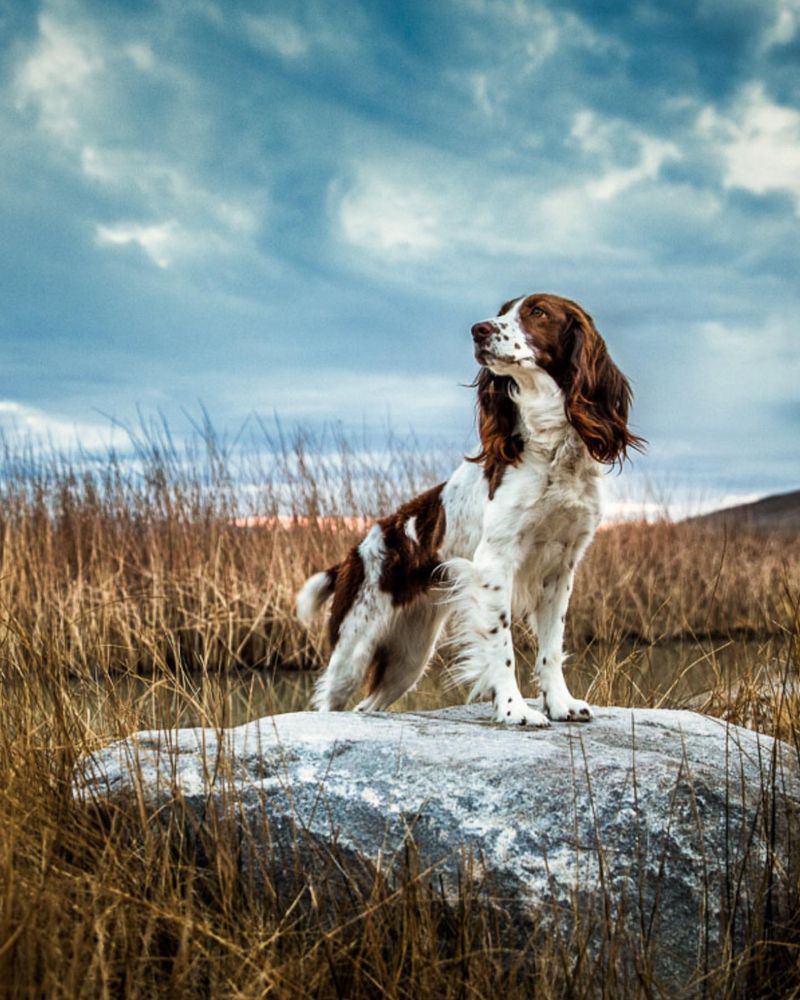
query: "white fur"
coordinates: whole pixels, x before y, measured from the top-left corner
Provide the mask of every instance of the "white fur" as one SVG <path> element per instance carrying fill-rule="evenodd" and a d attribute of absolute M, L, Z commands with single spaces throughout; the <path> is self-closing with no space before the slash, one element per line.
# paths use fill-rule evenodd
<path fill-rule="evenodd" d="M 329 595 L 328 591 L 329 581 L 327 572 L 323 571 L 315 574 L 308 579 L 296 597 L 296 616 L 302 624 L 308 626 L 313 618 Z"/>
<path fill-rule="evenodd" d="M 490 501 L 483 467 L 466 461 L 456 469 L 441 491 L 447 527 L 441 551 L 447 582 L 405 606 L 393 607 L 390 595 L 380 590 L 379 579 L 385 548 L 380 526 L 374 525 L 358 548 L 365 565 L 365 583 L 344 621 L 329 666 L 318 683 L 314 702 L 322 709 L 341 709 L 360 685 L 379 648 L 388 664 L 375 690 L 357 707 L 365 710 L 384 709 L 414 685 L 424 670 L 447 616 L 454 615 L 460 652 L 456 675 L 471 685 L 472 696 L 492 696 L 496 722 L 549 725 L 548 717 L 526 705 L 517 685 L 510 625 L 512 614 L 524 618 L 540 640 L 535 670 L 550 720 L 587 720 L 592 716 L 587 704 L 571 697 L 562 673 L 564 621 L 575 569 L 601 520 L 601 469 L 565 417 L 563 391 L 537 363 L 518 326 L 519 302 L 504 316 L 491 320 L 498 330 L 492 339 L 492 371 L 513 376 L 517 386 L 518 430 L 525 442 L 520 464 L 506 467 L 501 484 Z M 312 607 L 316 574 L 301 592 L 297 606 Z M 404 527 L 408 538 L 418 542 L 416 525 L 410 519 Z"/>
<path fill-rule="evenodd" d="M 456 667 L 457 676 L 471 684 L 473 697 L 494 692 L 496 721 L 522 722 L 524 704 L 514 679 L 514 659 L 508 622 L 511 614 L 526 618 L 531 629 L 539 638 L 539 651 L 535 668 L 550 719 L 590 719 L 589 706 L 570 696 L 562 673 L 564 618 L 575 569 L 601 519 L 601 466 L 592 459 L 578 434 L 565 419 L 563 393 L 547 373 L 535 367 L 527 372 L 514 371 L 519 389 L 516 399 L 525 445 L 521 464 L 506 469 L 502 483 L 490 502 L 481 467 L 464 462 L 447 483 L 443 496 L 448 525 L 443 554 L 456 590 L 451 604 L 456 612 L 462 652 Z M 524 720 L 539 725 L 547 722 L 538 716 Z"/>

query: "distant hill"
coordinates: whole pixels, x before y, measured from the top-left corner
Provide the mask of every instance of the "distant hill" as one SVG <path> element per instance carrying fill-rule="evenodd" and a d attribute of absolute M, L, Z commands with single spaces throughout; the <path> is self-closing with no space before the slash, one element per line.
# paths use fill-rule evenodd
<path fill-rule="evenodd" d="M 762 529 L 785 531 L 800 531 L 800 489 L 787 493 L 769 496 L 760 500 L 722 509 L 689 520 L 710 524 L 744 526 Z"/>

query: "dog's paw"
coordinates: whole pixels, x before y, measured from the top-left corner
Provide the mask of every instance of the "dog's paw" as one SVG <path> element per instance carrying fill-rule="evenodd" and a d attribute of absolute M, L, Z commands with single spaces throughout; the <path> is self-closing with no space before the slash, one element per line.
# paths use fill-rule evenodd
<path fill-rule="evenodd" d="M 585 701 L 568 697 L 560 697 L 546 696 L 544 703 L 546 712 L 549 718 L 554 721 L 577 722 L 589 722 L 592 718 L 592 710 Z"/>
<path fill-rule="evenodd" d="M 505 704 L 499 704 L 495 705 L 494 721 L 508 725 L 524 725 L 540 728 L 548 727 L 550 723 L 549 719 L 541 712 L 530 707 L 522 699 L 508 699 Z"/>

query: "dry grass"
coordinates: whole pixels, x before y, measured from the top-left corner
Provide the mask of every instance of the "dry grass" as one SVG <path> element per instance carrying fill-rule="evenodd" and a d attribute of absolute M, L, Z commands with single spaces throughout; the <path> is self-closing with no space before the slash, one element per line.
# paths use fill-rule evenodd
<path fill-rule="evenodd" d="M 201 450 L 177 451 L 163 432 L 138 440 L 134 460 L 74 461 L 55 454 L 43 459 L 6 447 L 0 474 L 0 648 L 7 672 L 26 678 L 32 670 L 65 671 L 79 678 L 112 671 L 160 673 L 181 666 L 209 670 L 239 666 L 319 665 L 324 655 L 322 624 L 308 635 L 292 617 L 293 597 L 307 574 L 336 562 L 360 536 L 351 515 L 373 518 L 439 478 L 437 464 L 406 448 L 391 448 L 381 455 L 354 449 L 340 438 L 323 459 L 318 454 L 328 443 L 297 436 L 293 442 L 268 441 L 270 461 L 256 460 L 263 451 L 223 448 L 209 432 Z M 789 609 L 789 595 L 800 589 L 800 538 L 739 532 L 733 537 L 701 524 L 635 523 L 601 532 L 580 569 L 569 616 L 571 646 L 636 638 L 648 643 L 683 636 L 777 635 Z M 236 520 L 256 514 L 276 519 L 263 527 L 239 527 Z"/>
<path fill-rule="evenodd" d="M 652 970 L 659 941 L 632 942 L 613 920 L 604 928 L 600 952 L 590 950 L 586 940 L 598 930 L 578 912 L 573 936 L 558 937 L 533 925 L 522 928 L 494 903 L 491 886 L 475 887 L 465 858 L 463 888 L 456 902 L 446 896 L 435 871 L 421 871 L 413 854 L 406 858 L 398 877 L 354 870 L 352 863 L 321 846 L 316 865 L 265 857 L 258 885 L 242 874 L 242 852 L 247 846 L 231 821 L 235 808 L 200 827 L 190 813 L 177 810 L 153 818 L 130 799 L 108 809 L 84 808 L 73 800 L 70 782 L 76 757 L 110 738 L 153 724 L 155 703 L 164 710 L 163 689 L 169 687 L 172 705 L 186 706 L 196 720 L 213 727 L 230 722 L 226 676 L 211 675 L 206 685 L 185 674 L 119 687 L 109 675 L 99 685 L 107 695 L 100 711 L 95 691 L 60 678 L 49 681 L 38 671 L 26 685 L 2 685 L 3 728 L 0 732 L 0 960 L 0 995 L 63 997 L 421 997 L 659 997 Z M 763 884 L 754 894 L 745 950 L 726 965 L 701 971 L 705 977 L 692 996 L 800 996 L 800 884 L 796 870 L 772 872 L 784 903 L 779 910 L 768 902 Z M 743 680 L 759 693 L 749 703 L 747 690 L 729 704 L 744 722 L 757 702 L 763 728 L 781 731 L 800 750 L 797 698 L 790 711 L 783 687 L 765 707 L 763 690 L 753 675 Z M 796 622 L 784 666 L 795 663 L 800 630 Z M 598 697 L 611 690 L 608 675 L 595 675 Z M 721 684 L 711 692 L 722 703 L 727 693 Z"/>
<path fill-rule="evenodd" d="M 729 530 L 697 521 L 622 524 L 598 534 L 580 570 L 571 607 L 574 634 L 580 637 L 613 640 L 623 636 L 636 637 L 648 642 L 684 636 L 701 637 L 759 636 L 779 634 L 792 606 L 792 597 L 800 586 L 800 537 L 796 534 L 768 534 L 743 527 Z"/>
<path fill-rule="evenodd" d="M 164 430 L 139 441 L 135 461 L 43 458 L 7 446 L 0 484 L 0 994 L 21 997 L 525 997 L 656 996 L 645 953 L 636 975 L 623 962 L 619 930 L 609 926 L 603 953 L 592 959 L 580 921 L 570 942 L 515 928 L 467 878 L 457 904 L 446 901 L 435 872 L 423 872 L 409 855 L 399 884 L 386 877 L 356 878 L 329 852 L 312 872 L 266 872 L 264 887 L 240 879 L 240 839 L 223 818 L 218 829 L 200 831 L 176 814 L 170 822 L 152 820 L 132 801 L 100 815 L 74 802 L 70 782 L 75 758 L 107 740 L 143 728 L 191 721 L 217 727 L 271 710 L 305 707 L 309 675 L 281 675 L 278 683 L 242 668 L 318 663 L 325 650 L 321 632 L 306 636 L 291 619 L 291 596 L 307 572 L 338 559 L 355 535 L 337 515 L 374 515 L 438 478 L 439 468 L 404 451 L 370 458 L 340 439 L 326 461 L 308 459 L 321 442 L 272 440 L 270 463 L 225 447 L 208 434 L 197 454 L 177 454 Z M 799 637 L 800 541 L 665 524 L 625 525 L 600 534 L 582 568 L 570 615 L 578 684 L 596 703 L 679 704 L 703 686 L 708 707 L 800 746 L 795 673 Z M 749 948 L 726 968 L 714 970 L 699 992 L 711 996 L 800 996 L 800 918 L 779 925 L 765 907 L 749 929 Z M 691 636 L 692 653 L 653 668 L 654 641 Z M 236 517 L 288 512 L 301 518 L 297 525 L 238 529 Z M 415 704 L 441 703 L 446 696 L 436 675 L 423 682 Z M 728 662 L 725 643 L 745 632 L 751 639 L 741 659 Z M 693 659 L 702 667 L 702 684 L 682 684 Z M 800 906 L 800 887 L 784 872 L 786 894 Z M 244 503 L 241 483 L 260 484 Z"/>

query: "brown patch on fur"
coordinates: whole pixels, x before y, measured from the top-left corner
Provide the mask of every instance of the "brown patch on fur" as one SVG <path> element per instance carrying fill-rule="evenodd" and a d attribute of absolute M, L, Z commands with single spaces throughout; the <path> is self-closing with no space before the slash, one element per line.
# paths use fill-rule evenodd
<path fill-rule="evenodd" d="M 592 321 L 587 317 L 588 325 L 576 318 L 572 331 L 574 345 L 570 360 L 572 373 L 567 390 L 566 408 L 568 417 L 588 448 L 593 458 L 605 464 L 622 463 L 627 457 L 628 448 L 641 451 L 645 444 L 645 440 L 629 430 L 627 424 L 632 392 L 628 380 L 611 360 L 603 340 L 594 328 Z"/>
<path fill-rule="evenodd" d="M 522 436 L 517 432 L 518 411 L 509 391 L 513 381 L 511 377 L 498 375 L 486 368 L 482 368 L 473 384 L 477 389 L 478 427 L 481 449 L 477 456 L 467 457 L 469 461 L 483 464 L 484 475 L 488 482 L 489 498 L 493 498 L 502 481 L 507 465 L 517 465 L 521 460 L 524 448 Z"/>
<path fill-rule="evenodd" d="M 352 606 L 364 581 L 365 573 L 363 561 L 358 551 L 357 547 L 353 547 L 342 562 L 327 570 L 329 578 L 333 578 L 333 598 L 329 623 L 329 633 L 331 644 L 335 645 L 338 639 L 342 622 Z"/>
<path fill-rule="evenodd" d="M 367 696 L 372 695 L 382 683 L 385 676 L 389 661 L 388 653 L 385 647 L 379 645 L 376 650 L 374 657 L 366 676 L 366 692 Z"/>
<path fill-rule="evenodd" d="M 565 409 L 567 417 L 596 461 L 607 464 L 625 461 L 628 448 L 641 451 L 646 442 L 627 428 L 628 417 L 632 394 L 629 382 L 611 359 L 603 339 L 597 330 L 591 316 L 574 301 L 551 295 L 536 294 L 526 298 L 519 311 L 520 322 L 529 342 L 536 352 L 539 365 L 550 374 L 565 393 Z"/>
<path fill-rule="evenodd" d="M 382 590 L 391 594 L 394 606 L 406 604 L 429 589 L 435 572 L 441 562 L 439 551 L 445 534 L 446 524 L 445 512 L 440 498 L 444 484 L 440 483 L 401 506 L 395 513 L 379 520 L 386 550 L 383 562 L 379 584 Z M 406 533 L 406 523 L 413 517 L 416 541 Z"/>
<path fill-rule="evenodd" d="M 509 300 L 502 305 L 499 310 L 497 315 L 501 316 L 508 312 L 512 307 L 514 305 L 518 302 L 521 297 L 517 297 Z"/>

